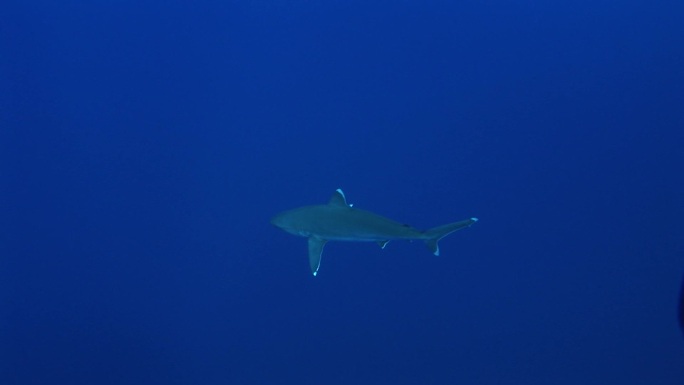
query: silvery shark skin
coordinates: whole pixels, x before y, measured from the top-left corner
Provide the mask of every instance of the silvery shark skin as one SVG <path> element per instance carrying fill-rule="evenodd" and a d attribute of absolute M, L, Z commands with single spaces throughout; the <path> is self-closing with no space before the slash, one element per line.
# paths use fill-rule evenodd
<path fill-rule="evenodd" d="M 343 241 L 376 242 L 383 248 L 391 240 L 423 240 L 429 248 L 435 255 L 439 255 L 438 241 L 445 236 L 457 230 L 470 226 L 479 219 L 472 218 L 422 231 L 367 211 L 354 208 L 346 202 L 344 194 L 341 189 L 337 189 L 331 198 L 328 204 L 308 206 L 293 209 L 281 213 L 272 218 L 271 223 L 276 226 L 291 234 L 308 238 L 310 268 L 315 277 L 317 274 L 324 245 L 328 241 Z"/>

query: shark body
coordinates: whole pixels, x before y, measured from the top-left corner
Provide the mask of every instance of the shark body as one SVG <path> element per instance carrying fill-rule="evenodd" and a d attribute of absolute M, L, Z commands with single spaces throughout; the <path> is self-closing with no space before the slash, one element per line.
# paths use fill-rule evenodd
<path fill-rule="evenodd" d="M 438 240 L 455 231 L 469 226 L 476 222 L 478 218 L 472 218 L 422 231 L 371 212 L 354 208 L 346 202 L 345 195 L 341 189 L 337 189 L 331 198 L 328 204 L 320 205 L 306 206 L 283 212 L 272 218 L 271 223 L 289 233 L 308 238 L 309 262 L 312 274 L 316 276 L 319 270 L 322 252 L 327 241 L 338 241 L 377 242 L 383 249 L 390 240 L 423 240 L 429 248 L 435 255 L 439 255 Z"/>

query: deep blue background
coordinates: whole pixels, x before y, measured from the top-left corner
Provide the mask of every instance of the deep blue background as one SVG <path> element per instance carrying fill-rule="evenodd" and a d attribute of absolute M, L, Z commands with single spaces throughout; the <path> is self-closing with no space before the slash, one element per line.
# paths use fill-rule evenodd
<path fill-rule="evenodd" d="M 684 342 L 676 324 L 676 299 L 684 264 L 684 29 L 681 1 L 600 1 L 496 2 L 211 1 L 2 2 L 0 22 L 0 384 L 580 384 L 683 384 Z M 420 242 L 392 242 L 384 251 L 372 244 L 330 243 L 317 278 L 310 276 L 304 242 L 269 225 L 271 215 L 296 206 L 325 202 L 338 186 L 355 205 L 423 229 L 476 215 L 480 222 L 441 241 L 442 257 L 433 257 Z"/>

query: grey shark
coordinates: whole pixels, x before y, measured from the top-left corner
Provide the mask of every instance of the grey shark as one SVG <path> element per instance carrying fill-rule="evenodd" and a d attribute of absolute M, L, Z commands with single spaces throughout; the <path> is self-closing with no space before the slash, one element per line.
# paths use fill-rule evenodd
<path fill-rule="evenodd" d="M 323 205 L 304 206 L 283 212 L 272 218 L 271 223 L 289 233 L 308 238 L 309 262 L 312 274 L 316 276 L 318 272 L 324 246 L 329 241 L 345 241 L 376 242 L 383 249 L 390 240 L 423 240 L 432 253 L 439 256 L 439 240 L 455 231 L 468 227 L 475 223 L 479 219 L 471 218 L 422 231 L 367 211 L 358 209 L 347 203 L 342 189 L 337 189 L 327 204 Z"/>

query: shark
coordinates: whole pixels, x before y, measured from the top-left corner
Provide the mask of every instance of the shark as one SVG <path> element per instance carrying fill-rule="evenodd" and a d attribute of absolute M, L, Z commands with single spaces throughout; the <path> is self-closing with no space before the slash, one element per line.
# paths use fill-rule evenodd
<path fill-rule="evenodd" d="M 383 249 L 392 240 L 423 240 L 433 255 L 439 255 L 440 251 L 438 243 L 442 238 L 456 231 L 470 226 L 479 220 L 474 217 L 421 231 L 408 225 L 400 223 L 369 211 L 358 209 L 347 203 L 345 195 L 341 189 L 337 189 L 332 196 L 327 204 L 306 206 L 301 207 L 282 212 L 271 219 L 271 223 L 277 227 L 291 234 L 308 238 L 308 253 L 310 269 L 315 277 L 318 273 L 324 246 L 329 241 L 375 242 Z"/>

